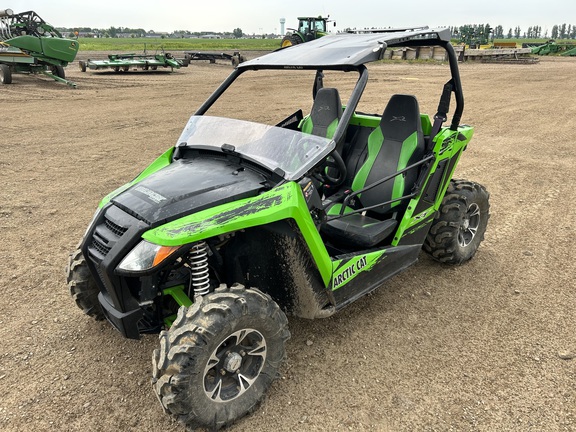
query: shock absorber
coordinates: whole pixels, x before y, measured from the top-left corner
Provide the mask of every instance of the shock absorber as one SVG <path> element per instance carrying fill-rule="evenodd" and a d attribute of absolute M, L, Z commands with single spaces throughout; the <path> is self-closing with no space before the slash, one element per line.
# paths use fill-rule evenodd
<path fill-rule="evenodd" d="M 190 251 L 189 257 L 190 261 L 191 284 L 194 291 L 194 296 L 201 296 L 209 293 L 210 284 L 209 277 L 208 256 L 207 243 L 202 241 L 195 244 Z"/>

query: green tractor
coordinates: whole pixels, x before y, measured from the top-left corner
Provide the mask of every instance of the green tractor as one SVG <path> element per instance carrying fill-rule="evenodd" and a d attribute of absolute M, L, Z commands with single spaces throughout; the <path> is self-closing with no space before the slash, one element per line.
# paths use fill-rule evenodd
<path fill-rule="evenodd" d="M 298 17 L 299 22 L 298 29 L 287 28 L 290 32 L 283 37 L 281 44 L 281 47 L 286 47 L 314 40 L 324 36 L 328 34 L 327 29 L 327 23 L 333 21 L 329 21 L 329 16 L 325 18 L 320 16 L 316 17 Z M 336 24 L 334 21 L 334 27 Z"/>
<path fill-rule="evenodd" d="M 336 34 L 241 63 L 192 116 L 176 142 L 133 180 L 103 197 L 77 250 L 70 255 L 67 271 L 69 292 L 84 313 L 98 320 L 107 319 L 124 337 L 138 339 L 143 333 L 159 333 L 159 346 L 152 355 L 152 386 L 164 410 L 191 429 L 201 427 L 215 431 L 254 410 L 280 372 L 289 333 L 287 315 L 311 319 L 329 317 L 416 263 L 422 250 L 443 264 L 461 265 L 474 257 L 484 236 L 489 216 L 489 194 L 481 184 L 452 177 L 456 167 L 473 134 L 473 127 L 460 123 L 464 101 L 456 54 L 451 44 L 449 28 L 423 28 L 367 34 Z M 420 111 L 416 95 L 396 94 L 387 100 L 378 99 L 384 90 L 369 82 L 369 63 L 382 60 L 387 47 L 439 46 L 446 50 L 450 62 L 445 84 L 440 83 L 438 110 L 432 120 Z M 209 111 L 228 96 L 237 81 L 252 83 L 267 74 L 283 74 L 300 89 L 304 78 L 309 77 L 313 97 L 309 114 L 303 115 L 302 98 L 280 106 L 279 118 L 264 122 L 257 116 L 252 120 L 209 115 Z M 379 113 L 364 113 L 357 108 L 365 89 L 371 89 L 370 99 L 380 101 Z M 261 92 L 253 105 L 267 107 L 274 92 Z M 455 104 L 449 125 L 445 125 L 452 100 Z M 344 85 L 339 78 L 330 86 L 332 74 L 348 79 Z M 236 111 L 232 104 L 228 112 L 233 117 Z M 343 104 L 340 94 L 349 95 Z M 308 94 L 308 86 L 298 94 Z"/>
<path fill-rule="evenodd" d="M 66 39 L 52 26 L 46 22 L 33 11 L 24 12 L 16 14 L 10 9 L 0 10 L 0 84 L 12 84 L 12 73 L 19 73 L 43 74 L 68 85 L 75 86 L 75 84 L 65 79 L 64 67 L 74 60 L 79 48 L 79 43 L 75 40 Z"/>

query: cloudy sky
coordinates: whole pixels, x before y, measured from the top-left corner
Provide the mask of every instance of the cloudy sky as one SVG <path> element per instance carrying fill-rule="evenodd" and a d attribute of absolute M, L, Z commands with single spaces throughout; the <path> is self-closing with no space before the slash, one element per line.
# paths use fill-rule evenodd
<path fill-rule="evenodd" d="M 493 26 L 502 25 L 506 31 L 519 25 L 524 33 L 529 26 L 541 25 L 543 31 L 550 30 L 554 24 L 576 24 L 576 0 L 513 0 L 451 1 L 412 0 L 393 2 L 381 0 L 249 0 L 215 0 L 211 1 L 177 0 L 152 1 L 148 0 L 74 0 L 3 0 L 1 8 L 11 8 L 15 13 L 33 10 L 51 24 L 58 27 L 72 27 L 76 26 L 97 28 L 120 27 L 140 28 L 157 31 L 189 30 L 194 31 L 231 31 L 239 26 L 247 34 L 280 32 L 279 18 L 285 17 L 287 27 L 297 27 L 297 16 L 329 15 L 337 22 L 336 30 L 347 28 L 417 26 L 421 25 L 442 26 L 488 23 Z"/>

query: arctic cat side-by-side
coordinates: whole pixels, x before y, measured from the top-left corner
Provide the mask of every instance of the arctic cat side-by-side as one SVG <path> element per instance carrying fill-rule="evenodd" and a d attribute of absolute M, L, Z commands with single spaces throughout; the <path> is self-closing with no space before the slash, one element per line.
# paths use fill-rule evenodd
<path fill-rule="evenodd" d="M 449 29 L 393 29 L 375 34 L 340 34 L 293 46 L 241 63 L 192 116 L 175 144 L 130 182 L 103 198 L 77 251 L 70 255 L 67 278 L 71 295 L 83 312 L 96 319 L 107 319 L 124 337 L 137 339 L 143 333 L 160 333 L 158 349 L 153 352 L 152 385 L 164 410 L 190 428 L 218 429 L 254 410 L 279 372 L 289 334 L 287 316 L 311 318 L 328 317 L 416 262 L 422 249 L 441 263 L 460 264 L 472 258 L 483 239 L 489 216 L 489 193 L 476 182 L 452 179 L 457 163 L 473 136 L 473 127 L 460 124 L 464 103 L 461 82 Z M 396 94 L 381 101 L 381 115 L 360 112 L 359 102 L 369 80 L 366 64 L 381 60 L 387 47 L 442 46 L 448 51 L 447 83 L 439 83 L 438 111 L 432 119 L 421 112 L 415 95 Z M 301 110 L 285 112 L 271 124 L 206 114 L 231 92 L 237 79 L 252 75 L 251 86 L 264 72 L 276 77 L 278 73 L 310 75 L 310 113 L 304 116 Z M 328 75 L 341 73 L 354 79 L 347 89 L 326 86 Z M 349 96 L 344 104 L 340 97 L 345 91 Z M 231 117 L 238 110 L 229 106 Z"/>

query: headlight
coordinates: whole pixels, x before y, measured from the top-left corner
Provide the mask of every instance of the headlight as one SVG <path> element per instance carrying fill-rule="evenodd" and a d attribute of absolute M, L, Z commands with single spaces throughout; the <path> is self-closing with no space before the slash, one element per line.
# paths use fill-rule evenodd
<path fill-rule="evenodd" d="M 158 265 L 180 248 L 180 246 L 176 246 L 172 247 L 168 246 L 162 246 L 151 243 L 143 239 L 122 261 L 117 268 L 120 270 L 132 272 L 138 272 L 148 270 Z"/>

